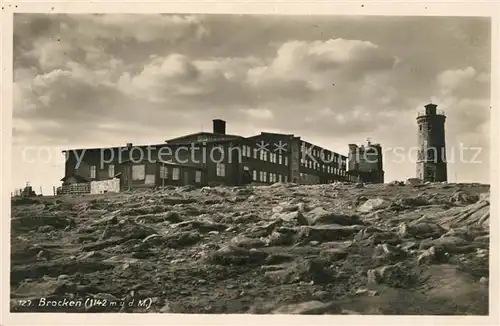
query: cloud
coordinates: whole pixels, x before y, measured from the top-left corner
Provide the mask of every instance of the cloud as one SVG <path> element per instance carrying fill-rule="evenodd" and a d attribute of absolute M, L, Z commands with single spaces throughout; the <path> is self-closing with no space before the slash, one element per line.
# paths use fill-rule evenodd
<path fill-rule="evenodd" d="M 437 81 L 441 94 L 445 96 L 455 95 L 459 95 L 463 97 L 484 97 L 489 96 L 490 89 L 489 88 L 489 74 L 485 73 L 480 73 L 470 66 L 464 69 L 448 70 L 443 72 L 437 77 Z"/>
<path fill-rule="evenodd" d="M 334 80 L 350 81 L 359 79 L 365 74 L 369 74 L 375 71 L 390 69 L 394 66 L 397 59 L 386 53 L 376 45 L 370 42 L 355 40 L 332 39 L 325 41 L 306 42 L 302 41 L 290 41 L 283 44 L 277 51 L 276 56 L 268 67 L 260 67 L 250 72 L 250 77 L 256 82 L 263 80 L 277 81 L 282 80 L 291 80 L 310 81 L 318 87 L 330 85 Z"/>
<path fill-rule="evenodd" d="M 489 74 L 479 72 L 473 67 L 469 66 L 467 68 L 443 71 L 436 77 L 439 95 L 434 97 L 434 102 L 439 104 L 445 110 L 448 116 L 448 123 L 451 134 L 457 136 L 466 133 L 475 133 L 482 129 L 485 124 L 489 125 L 490 117 L 490 103 Z M 489 133 L 483 135 L 485 143 L 489 141 Z"/>
<path fill-rule="evenodd" d="M 244 114 L 245 114 L 251 119 L 259 119 L 257 120 L 264 119 L 270 119 L 274 117 L 273 112 L 268 109 L 263 108 L 260 108 L 256 109 L 252 109 L 242 110 Z"/>
<path fill-rule="evenodd" d="M 133 38 L 139 42 L 144 43 L 156 41 L 161 39 L 174 42 L 184 38 L 192 38 L 198 40 L 206 36 L 209 32 L 203 24 L 200 16 L 186 15 L 158 15 L 154 14 L 150 15 L 126 14 L 111 15 L 101 14 L 103 15 L 83 15 L 80 21 L 79 30 L 93 37 L 97 34 L 99 38 L 118 38 L 122 39 Z"/>

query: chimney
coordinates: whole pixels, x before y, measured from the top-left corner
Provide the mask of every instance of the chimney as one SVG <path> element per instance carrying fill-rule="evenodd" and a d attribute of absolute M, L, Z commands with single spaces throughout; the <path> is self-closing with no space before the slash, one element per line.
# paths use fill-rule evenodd
<path fill-rule="evenodd" d="M 426 105 L 425 106 L 425 111 L 426 115 L 431 116 L 435 116 L 437 111 L 437 105 L 431 103 Z"/>
<path fill-rule="evenodd" d="M 226 132 L 226 123 L 224 120 L 218 119 L 214 119 L 213 122 L 213 133 L 218 134 L 225 134 Z"/>

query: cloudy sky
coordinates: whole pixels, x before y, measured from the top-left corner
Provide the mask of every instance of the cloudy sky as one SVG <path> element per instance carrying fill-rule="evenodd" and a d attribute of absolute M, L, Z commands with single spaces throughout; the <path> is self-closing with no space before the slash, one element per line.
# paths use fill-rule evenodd
<path fill-rule="evenodd" d="M 395 150 L 410 152 L 417 144 L 416 112 L 431 101 L 446 112 L 448 159 L 456 158 L 449 165 L 449 180 L 489 182 L 490 50 L 490 21 L 486 18 L 433 17 L 291 16 L 191 15 L 65 15 L 15 14 L 14 22 L 13 186 L 22 186 L 28 179 L 37 191 L 41 185 L 47 194 L 63 175 L 61 148 L 159 143 L 170 137 L 211 129 L 211 120 L 218 117 L 227 120 L 227 133 L 249 135 L 263 131 L 293 133 L 308 141 L 347 155 L 347 143 L 364 143 L 368 137 L 385 148 L 386 181 L 415 177 L 415 164 L 410 157 L 403 159 L 395 154 Z"/>

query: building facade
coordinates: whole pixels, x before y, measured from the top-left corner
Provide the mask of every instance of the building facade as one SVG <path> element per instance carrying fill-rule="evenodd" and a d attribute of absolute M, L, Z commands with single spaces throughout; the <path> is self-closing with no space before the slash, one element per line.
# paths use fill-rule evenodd
<path fill-rule="evenodd" d="M 330 183 L 336 181 L 347 181 L 348 179 L 346 168 L 347 161 L 347 157 L 303 140 L 298 136 L 291 134 L 284 134 L 263 132 L 259 135 L 248 137 L 257 143 L 268 147 L 270 151 L 283 155 L 286 162 L 286 170 L 281 171 L 288 175 L 288 179 L 296 183 L 307 184 Z"/>
<path fill-rule="evenodd" d="M 348 181 L 346 166 L 347 157 L 303 141 L 300 137 L 289 134 L 265 133 L 249 137 L 227 134 L 225 121 L 216 118 L 213 122 L 213 132 L 200 132 L 170 139 L 161 144 L 135 146 L 131 144 L 122 147 L 83 149 L 75 149 L 64 151 L 66 155 L 65 176 L 61 181 L 65 183 L 98 181 L 113 178 L 120 178 L 120 189 L 124 190 L 172 185 L 239 185 L 251 183 L 268 184 L 277 182 L 326 183 L 339 180 Z"/>
<path fill-rule="evenodd" d="M 351 181 L 354 181 L 366 183 L 384 183 L 383 156 L 381 144 L 372 144 L 369 140 L 366 145 L 359 146 L 355 144 L 349 144 L 349 152 L 348 156 L 349 162 L 349 168 L 348 172 Z"/>
<path fill-rule="evenodd" d="M 418 144 L 419 148 L 416 166 L 416 173 L 418 178 L 424 181 L 437 182 L 447 182 L 446 144 L 445 139 L 445 122 L 446 118 L 443 112 L 437 110 L 437 105 L 433 104 L 429 104 L 425 106 L 425 111 L 419 113 L 417 117 L 418 133 Z"/>

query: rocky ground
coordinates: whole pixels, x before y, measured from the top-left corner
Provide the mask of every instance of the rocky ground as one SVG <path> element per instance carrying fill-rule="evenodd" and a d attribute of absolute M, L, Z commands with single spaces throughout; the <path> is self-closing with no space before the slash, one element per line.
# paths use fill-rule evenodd
<path fill-rule="evenodd" d="M 289 184 L 277 184 L 269 186 L 223 187 L 195 189 L 188 187 L 104 195 L 26 199 L 12 201 L 11 264 L 11 311 L 222 313 L 366 314 L 488 314 L 489 186 L 474 184 L 442 184 L 408 185 L 394 183 L 383 185 L 334 184 L 309 186 Z M 55 302 L 63 302 L 63 297 L 68 301 L 60 306 L 50 306 Z"/>

